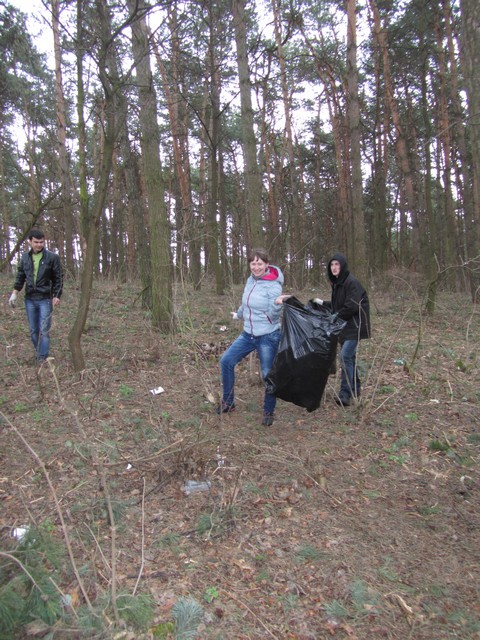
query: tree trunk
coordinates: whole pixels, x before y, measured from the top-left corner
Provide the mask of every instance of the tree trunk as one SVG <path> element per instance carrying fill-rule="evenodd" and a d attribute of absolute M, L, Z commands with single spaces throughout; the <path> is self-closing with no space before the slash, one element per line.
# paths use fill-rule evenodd
<path fill-rule="evenodd" d="M 378 47 L 374 46 L 373 53 L 375 96 L 374 123 L 374 134 L 372 142 L 372 150 L 373 156 L 371 173 L 372 177 L 370 197 L 371 201 L 370 240 L 369 248 L 370 256 L 370 270 L 377 275 L 385 272 L 388 265 L 388 253 L 391 234 L 391 226 L 387 214 L 388 209 L 387 202 L 387 181 L 389 161 L 388 142 L 390 128 L 389 121 L 383 108 L 381 89 L 382 84 L 381 75 L 381 58 Z"/>
<path fill-rule="evenodd" d="M 358 89 L 357 48 L 356 25 L 356 0 L 346 0 L 348 21 L 347 36 L 347 70 L 346 74 L 347 94 L 347 112 L 350 146 L 351 182 L 351 192 L 352 206 L 349 214 L 351 221 L 347 228 L 352 229 L 352 235 L 348 259 L 352 266 L 352 270 L 357 273 L 361 281 L 366 281 L 368 270 L 366 251 L 365 224 L 363 206 L 363 196 L 361 154 L 360 111 Z"/>
<path fill-rule="evenodd" d="M 429 245 L 423 256 L 424 265 L 428 285 L 428 289 L 426 293 L 425 310 L 428 315 L 433 315 L 436 307 L 437 289 L 437 281 L 435 275 L 435 255 L 437 251 L 438 243 L 437 241 L 440 230 L 438 227 L 438 216 L 435 215 L 430 176 L 432 171 L 432 166 L 430 145 L 425 145 L 425 182 L 424 187 L 425 209 L 425 214 L 429 232 Z M 432 134 L 432 129 L 429 112 L 430 110 L 427 93 L 427 61 L 423 60 L 424 68 L 424 72 L 422 80 L 422 98 L 421 109 L 423 117 L 425 132 L 428 140 Z"/>
<path fill-rule="evenodd" d="M 466 129 L 469 125 L 465 118 L 464 108 L 461 101 L 461 93 L 459 87 L 459 67 L 457 59 L 457 49 L 454 39 L 452 27 L 455 23 L 452 17 L 452 12 L 450 0 L 443 0 L 443 15 L 447 45 L 450 74 L 449 92 L 451 101 L 450 113 L 451 129 L 453 146 L 457 149 L 457 157 L 452 162 L 455 168 L 456 178 L 455 190 L 460 194 L 464 212 L 463 218 L 465 222 L 459 220 L 458 224 L 461 228 L 461 238 L 459 242 L 459 255 L 465 263 L 467 253 L 469 253 L 471 227 L 469 221 L 473 220 L 472 168 L 469 161 L 466 137 Z M 472 281 L 467 270 L 467 281 L 472 286 Z M 455 150 L 450 148 L 450 153 L 455 154 Z M 473 251 L 472 256 L 478 255 Z"/>
<path fill-rule="evenodd" d="M 472 173 L 472 216 L 465 216 L 467 247 L 467 257 L 466 262 L 473 261 L 468 269 L 472 299 L 477 301 L 480 284 L 480 270 L 478 264 L 480 257 L 480 85 L 478 81 L 478 71 L 480 67 L 480 17 L 477 0 L 460 0 L 462 19 L 462 45 L 461 50 L 462 62 L 468 101 L 468 122 L 467 131 L 470 141 Z"/>
<path fill-rule="evenodd" d="M 137 77 L 137 85 L 139 96 L 139 116 L 144 177 L 148 207 L 150 234 L 151 268 L 152 324 L 166 334 L 174 330 L 172 288 L 172 271 L 170 251 L 170 230 L 164 198 L 164 188 L 159 149 L 160 137 L 157 116 L 157 100 L 151 72 L 149 42 L 145 17 L 146 3 L 142 0 L 128 0 L 129 9 L 133 18 L 135 11 L 141 10 L 132 22 L 133 45 L 133 54 Z"/>
<path fill-rule="evenodd" d="M 252 105 L 250 73 L 247 50 L 247 37 L 245 19 L 245 10 L 246 0 L 233 0 L 232 4 L 235 34 L 240 93 L 242 135 L 244 162 L 245 190 L 245 218 L 248 222 L 247 247 L 263 246 L 265 244 L 262 220 L 262 200 L 261 195 L 262 183 L 257 160 L 257 148 Z"/>
<path fill-rule="evenodd" d="M 117 106 L 118 142 L 123 165 L 119 168 L 123 181 L 123 191 L 127 199 L 127 214 L 121 218 L 126 218 L 126 227 L 128 240 L 127 253 L 124 267 L 126 271 L 125 277 L 132 278 L 139 273 L 141 281 L 144 285 L 142 296 L 142 304 L 144 308 L 151 308 L 151 294 L 149 286 L 150 260 L 150 251 L 146 229 L 146 214 L 144 198 L 142 196 L 140 181 L 139 160 L 138 155 L 133 152 L 130 144 L 127 114 L 128 108 L 126 97 L 122 92 L 118 92 L 117 99 Z"/>
<path fill-rule="evenodd" d="M 112 43 L 105 0 L 96 0 L 97 17 L 101 28 L 101 39 L 99 61 L 99 74 L 104 93 L 104 128 L 103 147 L 100 151 L 101 157 L 98 178 L 95 186 L 94 201 L 93 207 L 89 210 L 88 201 L 82 211 L 83 215 L 82 226 L 86 233 L 86 250 L 81 279 L 81 290 L 77 314 L 73 325 L 69 333 L 69 344 L 75 371 L 81 371 L 85 369 L 85 362 L 81 346 L 81 337 L 83 333 L 88 313 L 91 296 L 94 270 L 97 260 L 99 226 L 108 190 L 115 138 L 115 109 L 114 92 L 111 85 L 112 79 L 112 70 L 109 65 L 109 58 L 112 54 L 111 49 Z M 83 122 L 84 96 L 83 79 L 83 50 L 79 47 L 76 52 L 77 58 L 77 81 L 79 125 Z M 82 14 L 82 1 L 78 0 L 77 5 L 77 36 L 81 34 L 83 29 Z M 79 131 L 79 139 L 83 139 L 84 131 Z M 86 176 L 86 166 L 81 170 Z M 79 36 L 78 43 L 83 40 Z"/>
<path fill-rule="evenodd" d="M 200 288 L 201 279 L 200 254 L 198 238 L 198 221 L 195 215 L 190 178 L 189 137 L 185 99 L 182 88 L 181 48 L 178 37 L 177 8 L 175 3 L 169 7 L 169 26 L 171 37 L 172 58 L 171 63 L 171 73 L 168 77 L 166 69 L 160 54 L 157 42 L 153 39 L 153 45 L 157 63 L 161 76 L 168 108 L 172 139 L 174 175 L 177 194 L 176 205 L 177 255 L 175 260 L 183 278 L 187 269 L 196 290 Z"/>
<path fill-rule="evenodd" d="M 0 208 L 1 232 L 0 243 L 0 271 L 2 270 L 2 266 L 10 252 L 9 240 L 10 232 L 10 212 L 6 196 L 7 192 L 4 186 L 6 181 L 4 158 L 4 149 L 3 132 L 0 126 Z"/>
<path fill-rule="evenodd" d="M 402 180 L 400 198 L 401 208 L 401 233 L 405 231 L 408 226 L 408 215 L 412 218 L 413 224 L 418 226 L 417 213 L 417 204 L 415 194 L 414 176 L 409 157 L 404 129 L 395 97 L 392 79 L 387 34 L 381 23 L 379 11 L 375 0 L 369 0 L 374 19 L 374 34 L 381 52 L 385 87 L 385 101 L 391 115 L 395 134 L 395 150 L 398 167 Z M 407 242 L 407 237 L 405 236 L 399 239 L 404 248 Z M 418 244 L 415 252 L 418 256 L 421 252 L 420 245 Z M 420 242 L 415 233 L 414 242 Z M 402 256 L 407 259 L 407 264 L 410 257 Z"/>
<path fill-rule="evenodd" d="M 284 184 L 284 206 L 286 213 L 288 231 L 287 242 L 289 242 L 288 253 L 290 253 L 292 285 L 297 287 L 297 283 L 301 283 L 301 271 L 303 271 L 303 262 L 301 258 L 303 254 L 303 241 L 300 224 L 298 218 L 300 214 L 300 204 L 298 196 L 298 178 L 296 170 L 296 161 L 293 142 L 291 107 L 291 88 L 288 82 L 287 66 L 284 54 L 284 41 L 282 37 L 282 19 L 280 13 L 280 5 L 276 0 L 272 0 L 272 6 L 274 21 L 274 32 L 281 82 L 281 87 L 285 124 L 283 134 L 284 138 L 285 154 L 288 161 L 286 169 L 287 178 Z"/>
<path fill-rule="evenodd" d="M 57 113 L 57 130 L 58 158 L 60 173 L 61 193 L 60 197 L 62 208 L 63 217 L 59 220 L 60 226 L 64 231 L 62 252 L 64 249 L 66 269 L 68 273 L 74 274 L 75 268 L 73 249 L 73 235 L 72 184 L 70 172 L 70 166 L 66 143 L 66 132 L 67 128 L 66 117 L 66 106 L 63 88 L 62 67 L 62 50 L 60 42 L 59 25 L 60 17 L 58 0 L 51 0 L 52 14 L 52 24 L 54 40 L 55 74 L 56 103 Z"/>
<path fill-rule="evenodd" d="M 324 247 L 330 251 L 341 247 L 346 254 L 350 256 L 351 250 L 350 244 L 354 235 L 348 230 L 347 225 L 352 223 L 349 214 L 350 190 L 349 147 L 347 143 L 348 133 L 345 129 L 345 119 L 341 108 L 339 95 L 336 83 L 336 78 L 329 64 L 318 53 L 307 33 L 302 29 L 302 35 L 313 58 L 316 70 L 325 87 L 325 99 L 331 123 L 336 166 L 337 170 L 337 196 L 330 212 L 330 220 L 335 220 L 334 238 L 329 232 L 324 235 L 329 238 Z"/>
<path fill-rule="evenodd" d="M 110 272 L 113 277 L 120 277 L 122 282 L 126 282 L 126 276 L 124 244 L 124 212 L 123 169 L 119 160 L 118 153 L 114 151 L 112 175 L 113 176 L 112 185 L 112 206 L 111 227 L 109 236 L 110 244 L 109 266 Z"/>
<path fill-rule="evenodd" d="M 439 130 L 437 134 L 441 146 L 443 173 L 442 177 L 444 193 L 444 201 L 443 214 L 446 233 L 441 234 L 443 240 L 442 265 L 450 266 L 456 263 L 460 245 L 459 237 L 455 217 L 455 207 L 452 190 L 452 164 L 451 147 L 452 143 L 451 126 L 449 114 L 450 98 L 448 86 L 450 82 L 450 74 L 447 69 L 445 53 L 443 48 L 444 34 L 440 29 L 438 17 L 435 21 L 435 32 L 437 44 L 438 72 L 438 97 L 439 107 L 438 124 Z M 427 175 L 431 174 L 427 170 Z"/>
<path fill-rule="evenodd" d="M 263 158 L 265 178 L 267 182 L 267 205 L 266 226 L 267 232 L 266 236 L 267 240 L 267 246 L 276 246 L 277 255 L 284 255 L 284 239 L 280 232 L 278 200 L 278 182 L 272 178 L 275 174 L 275 165 L 274 136 L 270 135 L 270 126 L 267 117 L 267 110 L 269 90 L 268 84 L 271 61 L 271 54 L 268 59 L 267 72 L 262 82 L 261 138 L 261 145 Z"/>
<path fill-rule="evenodd" d="M 338 175 L 338 197 L 335 206 L 335 217 L 337 220 L 335 239 L 336 246 L 342 247 L 348 257 L 351 248 L 349 244 L 352 236 L 348 231 L 347 226 L 349 219 L 348 211 L 349 205 L 349 198 L 347 165 L 345 157 L 343 118 L 338 103 L 335 84 L 333 79 L 331 79 L 331 84 L 326 86 L 326 93 L 327 101 L 332 127 L 336 163 Z"/>
<path fill-rule="evenodd" d="M 218 155 L 220 136 L 220 99 L 221 81 L 216 49 L 216 37 L 219 26 L 214 14 L 211 0 L 206 7 L 208 14 L 208 50 L 207 57 L 208 63 L 209 95 L 207 136 L 209 152 L 208 173 L 208 199 L 206 212 L 207 224 L 207 231 L 206 248 L 208 252 L 208 262 L 210 271 L 214 274 L 217 294 L 223 295 L 225 291 L 225 270 L 222 266 L 219 254 L 220 245 L 217 218 L 219 195 L 219 182 Z M 222 255 L 224 263 L 227 257 Z"/>

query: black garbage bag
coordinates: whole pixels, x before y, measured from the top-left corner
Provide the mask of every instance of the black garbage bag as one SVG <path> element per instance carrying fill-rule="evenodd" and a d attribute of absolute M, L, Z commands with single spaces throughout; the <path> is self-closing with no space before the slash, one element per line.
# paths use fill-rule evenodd
<path fill-rule="evenodd" d="M 270 371 L 265 380 L 266 390 L 277 397 L 305 408 L 311 413 L 319 407 L 331 368 L 335 361 L 338 336 L 347 322 L 340 319 L 325 306 L 310 301 L 304 306 L 295 296 L 284 301 L 284 308 L 281 338 L 278 351 Z"/>

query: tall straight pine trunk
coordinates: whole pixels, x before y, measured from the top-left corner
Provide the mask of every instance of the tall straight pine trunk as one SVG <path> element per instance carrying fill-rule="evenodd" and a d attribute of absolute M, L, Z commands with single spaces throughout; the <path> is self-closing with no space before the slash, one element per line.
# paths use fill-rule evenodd
<path fill-rule="evenodd" d="M 128 5 L 132 15 L 132 44 L 139 100 L 139 119 L 141 135 L 141 143 L 150 235 L 150 254 L 151 264 L 150 275 L 152 324 L 165 333 L 170 333 L 173 329 L 172 268 L 170 250 L 170 232 L 165 203 L 163 178 L 160 157 L 160 139 L 157 115 L 157 99 L 151 71 L 149 41 L 145 17 L 146 5 L 144 1 L 129 0 Z"/>

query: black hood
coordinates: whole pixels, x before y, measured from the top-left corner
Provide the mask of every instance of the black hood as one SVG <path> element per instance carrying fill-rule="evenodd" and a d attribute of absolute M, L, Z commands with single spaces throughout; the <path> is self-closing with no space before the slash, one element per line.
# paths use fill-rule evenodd
<path fill-rule="evenodd" d="M 327 266 L 327 273 L 330 281 L 333 283 L 343 282 L 349 274 L 347 260 L 345 256 L 341 253 L 337 251 L 330 259 Z M 331 271 L 331 265 L 332 261 L 337 261 L 341 264 L 341 269 L 340 273 L 338 277 L 334 277 Z"/>

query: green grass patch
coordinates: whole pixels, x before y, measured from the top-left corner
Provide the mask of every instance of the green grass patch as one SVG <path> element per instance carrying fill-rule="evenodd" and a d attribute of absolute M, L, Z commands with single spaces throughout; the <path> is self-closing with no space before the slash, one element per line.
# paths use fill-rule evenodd
<path fill-rule="evenodd" d="M 472 634 L 480 632 L 480 622 L 478 618 L 468 611 L 462 610 L 458 610 L 448 614 L 448 622 L 456 627 L 458 627 L 464 631 L 464 633 Z"/>
<path fill-rule="evenodd" d="M 350 593 L 353 607 L 357 615 L 370 615 L 377 612 L 377 608 L 379 603 L 379 595 L 374 591 L 362 580 L 356 580 L 351 584 Z"/>
<path fill-rule="evenodd" d="M 325 556 L 325 553 L 320 550 L 316 547 L 307 543 L 306 545 L 301 546 L 296 550 L 295 557 L 299 560 L 307 562 L 318 562 L 321 558 Z"/>
<path fill-rule="evenodd" d="M 468 435 L 467 439 L 467 443 L 477 445 L 475 444 L 480 444 L 480 433 L 475 432 Z"/>
<path fill-rule="evenodd" d="M 182 538 L 179 534 L 175 533 L 170 533 L 161 537 L 157 544 L 157 546 L 163 549 L 169 549 L 174 555 L 178 556 L 182 551 Z"/>
<path fill-rule="evenodd" d="M 380 498 L 382 494 L 377 490 L 364 489 L 362 493 L 366 497 L 370 499 L 375 499 Z"/>
<path fill-rule="evenodd" d="M 388 394 L 393 393 L 397 390 L 396 389 L 393 385 L 385 385 L 379 388 L 379 393 L 384 394 Z"/>
<path fill-rule="evenodd" d="M 428 517 L 440 514 L 442 513 L 442 508 L 438 505 L 433 505 L 429 506 L 419 506 L 418 509 L 418 513 L 424 517 Z"/>
<path fill-rule="evenodd" d="M 385 558 L 385 564 L 378 568 L 378 573 L 381 577 L 386 579 L 391 582 L 400 582 L 399 577 L 396 569 L 392 566 L 392 562 L 390 558 Z"/>
<path fill-rule="evenodd" d="M 448 442 L 444 440 L 435 439 L 429 442 L 429 448 L 431 451 L 443 453 L 450 451 L 451 447 L 451 446 Z"/>
<path fill-rule="evenodd" d="M 349 612 L 347 608 L 344 604 L 337 600 L 333 600 L 332 602 L 326 604 L 323 608 L 327 617 L 339 620 L 343 620 L 349 617 Z"/>
<path fill-rule="evenodd" d="M 132 388 L 125 384 L 121 384 L 119 388 L 119 394 L 124 398 L 129 398 L 134 395 L 135 391 Z"/>
<path fill-rule="evenodd" d="M 201 513 L 196 526 L 197 535 L 204 536 L 220 535 L 233 525 L 234 520 L 233 511 L 232 508 L 222 509 L 209 513 Z"/>
<path fill-rule="evenodd" d="M 261 569 L 256 575 L 255 580 L 258 582 L 270 582 L 271 578 L 271 576 L 268 570 L 266 569 Z"/>

